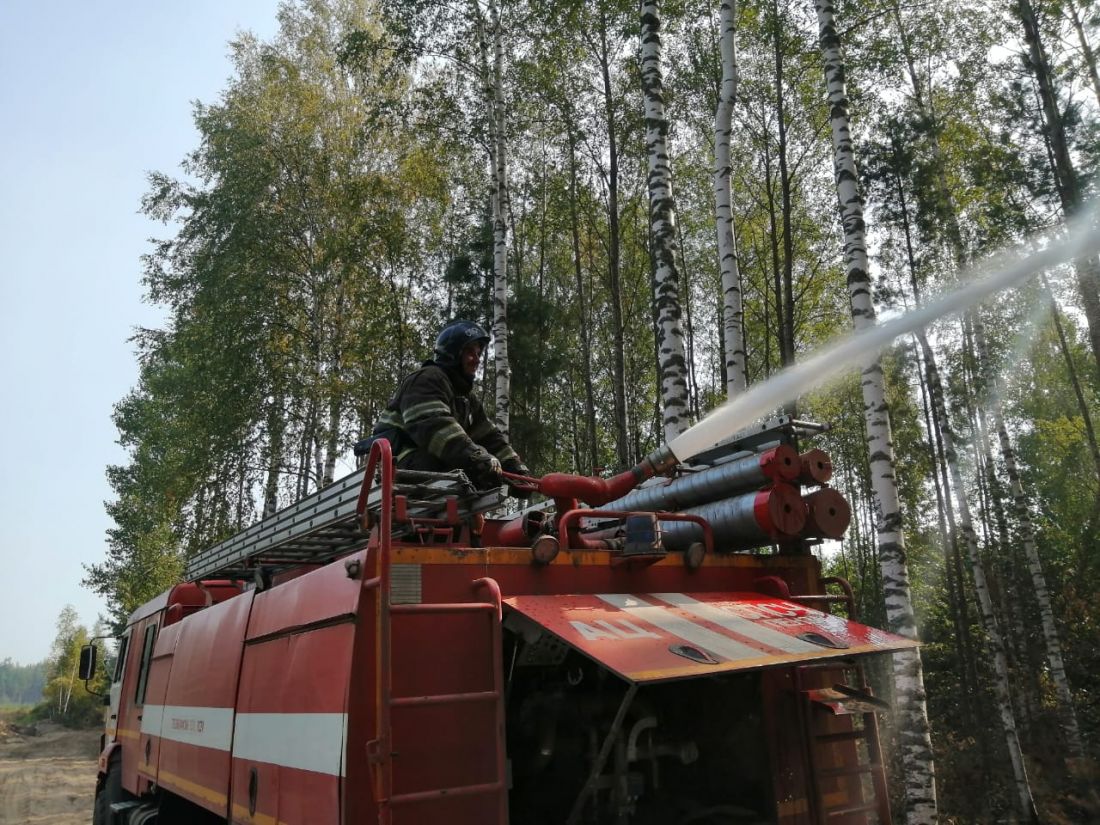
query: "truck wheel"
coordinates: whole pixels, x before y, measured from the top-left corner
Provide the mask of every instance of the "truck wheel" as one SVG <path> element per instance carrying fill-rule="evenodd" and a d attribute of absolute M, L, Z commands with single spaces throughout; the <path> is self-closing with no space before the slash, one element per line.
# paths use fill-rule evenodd
<path fill-rule="evenodd" d="M 111 804 L 123 801 L 123 793 L 121 783 L 121 767 L 118 760 L 113 760 L 109 765 L 102 787 L 96 796 L 93 811 L 92 825 L 113 825 L 110 809 Z"/>

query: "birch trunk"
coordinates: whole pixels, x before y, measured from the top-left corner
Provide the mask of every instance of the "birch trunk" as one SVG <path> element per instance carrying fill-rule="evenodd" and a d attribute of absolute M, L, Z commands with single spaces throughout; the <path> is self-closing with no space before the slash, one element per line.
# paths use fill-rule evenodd
<path fill-rule="evenodd" d="M 277 511 L 279 476 L 283 461 L 285 422 L 283 406 L 284 400 L 281 390 L 277 390 L 272 399 L 267 418 L 267 435 L 266 478 L 264 490 L 264 501 L 262 515 L 265 518 Z"/>
<path fill-rule="evenodd" d="M 941 435 L 949 469 L 956 502 L 959 528 L 966 545 L 988 649 L 994 668 L 993 686 L 1017 791 L 1020 811 L 1027 822 L 1039 822 L 1032 796 L 1016 728 L 1004 642 L 994 614 L 992 601 L 979 551 L 952 431 L 946 411 L 943 388 L 934 359 L 926 353 L 932 399 L 941 422 Z"/>
<path fill-rule="evenodd" d="M 508 227 L 507 218 L 511 210 L 509 190 L 507 182 L 506 147 L 506 123 L 503 93 L 503 52 L 502 27 L 499 8 L 491 1 L 490 6 L 493 29 L 494 58 L 493 63 L 493 104 L 490 110 L 495 122 L 495 143 L 496 149 L 494 183 L 497 193 L 494 220 L 494 241 L 493 336 L 496 383 L 495 402 L 495 426 L 507 439 L 510 429 L 510 386 L 511 370 L 508 349 L 507 300 L 508 278 Z"/>
<path fill-rule="evenodd" d="M 697 419 L 699 415 L 699 390 L 695 367 L 695 346 L 694 329 L 692 317 L 692 305 L 691 272 L 684 251 L 683 225 L 677 224 L 677 231 L 678 249 L 680 256 L 680 271 L 682 279 L 684 299 L 682 303 L 683 317 L 683 330 L 685 334 L 685 350 L 687 370 L 688 400 L 688 415 Z"/>
<path fill-rule="evenodd" d="M 955 633 L 954 646 L 962 668 L 960 679 L 964 694 L 964 710 L 967 723 L 973 728 L 978 715 L 974 700 L 978 683 L 976 664 L 970 645 L 970 620 L 967 602 L 964 597 L 965 583 L 958 546 L 959 534 L 950 489 L 950 483 L 942 446 L 941 427 L 935 406 L 931 402 L 929 360 L 933 353 L 923 330 L 916 335 L 919 345 L 920 385 L 926 416 L 935 485 L 942 509 L 940 515 L 941 527 L 946 522 L 944 553 L 944 570 Z"/>
<path fill-rule="evenodd" d="M 987 416 L 978 399 L 972 397 L 967 400 L 969 408 L 977 461 L 976 473 L 979 490 L 979 505 L 988 550 L 986 556 L 992 592 L 996 595 L 999 609 L 999 625 L 1003 632 L 1008 669 L 1014 686 L 1013 697 L 1019 737 L 1026 743 L 1031 739 L 1033 714 L 1032 684 L 1027 671 L 1027 634 L 1020 608 L 1020 600 L 1013 595 L 1019 591 L 1014 573 L 1019 560 L 1015 545 L 1011 542 L 1004 504 L 1004 492 L 998 478 L 992 452 Z M 982 387 L 970 329 L 972 324 L 966 324 L 964 333 L 966 360 L 970 362 L 969 387 Z"/>
<path fill-rule="evenodd" d="M 776 104 L 777 150 L 781 204 L 782 272 L 777 274 L 777 310 L 780 314 L 779 325 L 782 342 L 781 350 L 783 367 L 791 365 L 795 359 L 793 273 L 794 260 L 792 218 L 791 176 L 789 171 L 785 88 L 784 45 L 781 38 L 783 23 L 779 14 L 778 0 L 773 0 L 773 33 Z M 797 399 L 792 399 L 785 409 L 792 418 L 797 418 Z"/>
<path fill-rule="evenodd" d="M 618 191 L 619 177 L 618 140 L 615 123 L 616 99 L 611 80 L 611 52 L 608 42 L 608 21 L 602 11 L 599 17 L 597 59 L 599 64 L 603 91 L 604 113 L 607 127 L 608 163 L 607 177 L 608 197 L 607 207 L 609 246 L 608 251 L 608 282 L 613 344 L 612 362 L 616 459 L 620 468 L 631 466 L 631 457 L 626 399 L 625 339 L 620 278 L 620 224 Z"/>
<path fill-rule="evenodd" d="M 1035 530 L 1012 444 L 1006 427 L 999 382 L 990 365 L 984 325 L 978 311 L 973 314 L 973 332 L 990 412 L 995 427 L 1010 486 L 1014 511 L 1035 596 L 1039 609 L 1044 642 L 1052 680 L 1058 697 L 1058 713 L 1066 748 L 1071 759 L 1084 756 L 1080 730 L 1074 708 L 1072 694 L 1066 673 L 1048 588 L 1035 540 Z"/>
<path fill-rule="evenodd" d="M 931 102 L 931 95 L 925 96 L 901 14 L 901 5 L 895 2 L 890 6 L 898 28 L 914 99 L 922 117 L 929 127 L 930 145 L 935 165 L 937 194 L 943 206 L 948 240 L 955 261 L 960 270 L 965 266 L 967 255 L 956 207 L 946 176 L 947 167 L 942 158 L 937 117 Z M 952 553 L 961 595 L 963 580 L 959 558 L 958 542 L 960 535 L 967 541 L 972 563 L 981 563 L 975 548 L 970 548 L 969 541 L 976 541 L 968 512 L 962 513 L 965 502 L 965 491 L 961 489 L 957 461 L 951 458 L 953 447 L 948 452 L 947 445 L 953 443 L 944 405 L 936 402 L 937 392 L 942 403 L 942 394 L 935 357 L 923 331 L 917 336 L 925 359 L 927 380 L 933 403 L 933 416 L 939 432 L 940 446 L 945 472 L 944 484 L 950 514 L 951 508 L 950 488 L 954 487 L 954 498 L 962 503 L 957 524 L 952 524 L 953 544 Z M 986 628 L 995 618 L 983 609 L 981 614 Z M 972 669 L 974 684 L 977 684 L 977 672 L 971 656 L 967 662 Z M 914 298 L 920 304 L 920 298 L 915 276 L 913 280 Z M 1014 731 L 1010 737 L 1018 751 L 1018 738 Z M 960 609 L 966 611 L 966 600 L 961 598 Z M 988 596 L 983 577 L 982 591 Z M 947 474 L 951 475 L 953 483 L 948 483 Z M 984 750 L 984 738 L 978 737 Z M 1009 752 L 1014 753 L 1013 745 L 1009 744 Z M 1007 690 L 1007 676 L 1003 680 Z M 1021 762 L 1014 757 L 1013 764 Z M 1030 800 L 1030 788 L 1026 793 Z M 1007 709 L 1011 714 L 1011 703 Z"/>
<path fill-rule="evenodd" d="M 580 333 L 582 362 L 581 367 L 585 384 L 585 429 L 588 449 L 579 471 L 583 474 L 593 473 L 598 463 L 598 448 L 594 392 L 594 382 L 592 377 L 591 328 L 582 267 L 579 219 L 577 207 L 578 193 L 576 146 L 577 136 L 571 127 L 569 133 L 570 189 L 570 218 L 578 319 Z"/>
<path fill-rule="evenodd" d="M 316 484 L 316 489 L 319 490 L 323 485 L 324 457 L 319 423 L 318 426 L 314 431 L 312 438 L 313 462 L 313 474 Z"/>
<path fill-rule="evenodd" d="M 1081 185 L 1072 158 L 1054 82 L 1053 71 L 1043 45 L 1037 16 L 1031 0 L 1016 0 L 1015 10 L 1023 26 L 1029 53 L 1028 65 L 1038 84 L 1045 131 L 1053 155 L 1055 177 L 1062 209 L 1066 218 L 1072 218 L 1082 205 Z M 1100 377 L 1100 262 L 1095 257 L 1082 259 L 1076 262 L 1077 283 L 1088 328 L 1090 342 L 1096 362 L 1097 373 Z"/>
<path fill-rule="evenodd" d="M 873 495 L 877 512 L 877 536 L 887 619 L 891 631 L 910 638 L 918 638 L 911 599 L 899 497 L 896 483 L 890 417 L 881 362 L 877 358 L 863 370 L 861 381 Z M 830 113 L 836 183 L 844 235 L 845 264 L 853 325 L 857 331 L 875 325 L 875 310 L 871 295 L 862 203 L 851 137 L 841 47 L 831 0 L 815 0 Z M 896 654 L 893 659 L 906 794 L 906 821 L 912 825 L 937 823 L 937 808 L 933 757 L 920 655 L 916 651 Z"/>
<path fill-rule="evenodd" d="M 334 313 L 331 348 L 327 368 L 327 389 L 330 394 L 326 432 L 324 469 L 320 482 L 321 487 L 331 484 L 334 479 L 335 469 L 339 448 L 340 423 L 343 415 L 344 405 L 343 383 L 341 379 L 342 343 L 346 308 L 345 304 L 343 278 L 338 282 Z"/>
<path fill-rule="evenodd" d="M 300 440 L 299 467 L 299 478 L 297 498 L 302 498 L 309 493 L 310 489 L 311 472 L 310 468 L 313 438 L 317 420 L 317 399 L 312 397 L 307 401 L 307 408 Z"/>
<path fill-rule="evenodd" d="M 340 392 L 335 390 L 329 404 L 329 413 L 326 431 L 325 460 L 320 486 L 325 487 L 334 481 L 335 468 L 339 450 L 339 437 L 340 423 L 343 411 L 342 400 Z"/>
<path fill-rule="evenodd" d="M 510 425 L 510 380 L 511 372 L 508 351 L 507 299 L 508 275 L 508 216 L 510 212 L 506 156 L 506 124 L 503 93 L 503 33 L 499 7 L 494 0 L 490 0 L 487 9 L 488 23 L 478 0 L 473 0 L 470 5 L 475 27 L 481 59 L 480 70 L 488 130 L 493 236 L 493 286 L 492 295 L 493 317 L 491 325 L 495 373 L 494 425 L 508 438 Z M 490 61 L 490 37 L 492 42 L 492 57 Z"/>
<path fill-rule="evenodd" d="M 925 369 L 923 363 L 923 352 L 931 351 L 923 330 L 918 335 L 920 345 L 916 353 L 917 372 L 928 439 L 928 448 L 937 503 L 938 525 L 944 548 L 944 575 L 955 632 L 954 642 L 957 656 L 962 664 L 960 680 L 963 689 L 967 720 L 971 723 L 976 716 L 973 708 L 974 686 L 978 681 L 970 676 L 975 670 L 969 644 L 969 618 L 966 611 L 966 602 L 961 597 L 963 585 L 958 555 L 957 538 L 953 508 L 948 491 L 949 485 L 943 463 L 939 459 L 939 425 L 928 395 Z M 915 303 L 919 306 L 921 297 L 917 274 L 917 264 L 913 245 L 908 203 L 901 176 L 895 172 L 893 179 L 900 204 L 908 270 Z M 897 157 L 899 147 L 895 144 L 894 150 Z M 941 482 L 941 469 L 944 474 Z"/>
<path fill-rule="evenodd" d="M 746 388 L 746 355 L 743 345 L 743 310 L 736 237 L 732 211 L 730 145 L 732 129 L 732 115 L 736 97 L 738 78 L 736 48 L 737 0 L 722 0 L 719 15 L 722 78 L 715 118 L 715 188 L 717 239 L 723 301 L 722 324 L 727 397 L 732 398 Z"/>
<path fill-rule="evenodd" d="M 664 111 L 659 8 L 659 0 L 641 0 L 641 78 L 645 104 L 646 146 L 648 158 L 648 186 L 650 209 L 650 231 L 654 269 L 654 299 L 657 357 L 660 380 L 662 421 L 665 440 L 669 442 L 688 428 L 686 364 L 679 292 L 679 279 L 676 267 L 676 231 L 671 169 L 667 145 L 668 123 Z"/>
<path fill-rule="evenodd" d="M 1100 104 L 1100 74 L 1097 69 L 1096 57 L 1085 32 L 1075 0 L 1067 0 L 1065 8 L 1069 14 L 1073 26 L 1075 30 L 1096 99 Z"/>

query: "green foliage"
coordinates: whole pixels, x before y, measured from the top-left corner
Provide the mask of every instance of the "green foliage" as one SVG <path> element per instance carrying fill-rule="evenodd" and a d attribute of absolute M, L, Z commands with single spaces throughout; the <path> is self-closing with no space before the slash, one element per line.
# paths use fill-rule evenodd
<path fill-rule="evenodd" d="M 100 655 L 96 675 L 87 685 L 79 678 L 78 667 L 81 650 L 93 637 L 103 635 L 100 625 L 91 632 L 78 622 L 76 610 L 69 604 L 60 613 L 57 622 L 57 631 L 48 660 L 44 664 L 44 683 L 36 701 L 40 700 L 30 713 L 30 719 L 48 719 L 73 727 L 99 726 L 103 721 L 103 697 L 109 685 L 108 671 L 111 666 L 101 640 L 96 642 Z"/>

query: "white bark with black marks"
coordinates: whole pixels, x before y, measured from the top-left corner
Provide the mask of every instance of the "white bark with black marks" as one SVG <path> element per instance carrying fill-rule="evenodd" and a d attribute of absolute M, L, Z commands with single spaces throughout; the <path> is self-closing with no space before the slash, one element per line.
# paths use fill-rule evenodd
<path fill-rule="evenodd" d="M 1059 635 L 1057 631 L 1048 588 L 1035 540 L 1035 530 L 1011 440 L 1007 430 L 998 380 L 991 366 L 983 322 L 978 311 L 973 314 L 975 341 L 989 408 L 997 434 L 1009 481 L 1014 511 L 1040 616 L 1043 636 L 1052 680 L 1058 697 L 1058 712 L 1068 756 L 1078 758 L 1083 757 L 1083 744 L 1063 659 Z"/>
<path fill-rule="evenodd" d="M 722 71 L 722 77 L 715 119 L 715 191 L 717 240 L 723 302 L 723 339 L 727 397 L 732 398 L 746 388 L 746 354 L 744 348 L 742 297 L 737 246 L 732 209 L 730 147 L 732 128 L 732 116 L 736 98 L 738 75 L 736 48 L 737 0 L 722 0 L 719 15 L 720 38 L 719 43 Z"/>
<path fill-rule="evenodd" d="M 947 415 L 942 384 L 933 354 L 929 348 L 924 352 L 929 377 L 930 391 L 940 422 L 942 440 L 957 509 L 959 531 L 966 545 L 988 652 L 994 666 L 993 687 L 1018 794 L 1019 811 L 1027 822 L 1038 822 L 1037 813 L 1031 791 L 1016 726 L 1004 640 L 997 621 L 981 557 L 955 443 L 954 433 Z M 922 340 L 922 347 L 928 346 Z"/>
<path fill-rule="evenodd" d="M 493 101 L 492 112 L 496 122 L 496 147 L 494 184 L 497 191 L 494 233 L 493 341 L 496 382 L 495 395 L 495 426 L 507 439 L 510 429 L 510 385 L 511 371 L 508 348 L 507 300 L 508 288 L 508 216 L 511 210 L 510 196 L 507 178 L 506 149 L 507 134 L 505 105 L 503 87 L 503 68 L 504 54 L 500 11 L 494 2 L 490 2 L 494 49 L 493 72 Z"/>
<path fill-rule="evenodd" d="M 665 440 L 670 441 L 687 429 L 689 424 L 686 362 L 681 317 L 678 274 L 676 267 L 676 223 L 671 170 L 667 144 L 668 122 L 664 112 L 659 5 L 658 0 L 644 0 L 641 4 L 641 76 L 644 98 L 652 250 L 654 265 L 654 293 L 658 365 L 660 377 L 662 417 Z"/>
<path fill-rule="evenodd" d="M 494 425 L 508 438 L 510 427 L 510 381 L 511 371 L 508 352 L 507 296 L 508 292 L 508 220 L 510 201 L 507 179 L 507 125 L 503 85 L 504 50 L 501 11 L 495 0 L 490 0 L 484 13 L 478 0 L 470 0 L 470 11 L 474 21 L 480 56 L 479 69 L 484 100 L 489 150 L 493 236 L 493 285 L 492 296 L 493 318 L 491 326 L 495 374 Z M 490 60 L 490 40 L 492 55 Z"/>
<path fill-rule="evenodd" d="M 861 381 L 872 487 L 876 512 L 877 539 L 889 629 L 908 638 L 917 639 L 917 629 L 911 599 L 899 497 L 896 480 L 890 417 L 881 362 L 877 358 L 863 370 Z M 831 0 L 817 0 L 816 7 L 827 92 L 834 153 L 834 168 L 844 239 L 844 259 L 854 328 L 858 331 L 876 324 L 869 275 L 862 201 L 852 144 L 843 59 Z M 894 654 L 894 674 L 902 758 L 905 770 L 906 822 L 912 825 L 934 825 L 938 821 L 934 765 L 921 659 L 916 651 Z"/>

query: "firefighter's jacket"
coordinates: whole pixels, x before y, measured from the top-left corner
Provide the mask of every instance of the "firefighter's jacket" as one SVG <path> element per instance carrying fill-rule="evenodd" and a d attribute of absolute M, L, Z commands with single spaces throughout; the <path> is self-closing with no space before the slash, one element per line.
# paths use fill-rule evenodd
<path fill-rule="evenodd" d="M 489 420 L 479 399 L 471 394 L 473 380 L 461 372 L 459 367 L 445 367 L 428 360 L 423 367 L 405 378 L 376 423 L 372 436 L 389 438 L 399 467 L 430 471 L 465 470 L 475 484 L 492 483 L 487 470 L 490 455 L 495 456 L 506 469 L 521 466 L 520 459 L 501 432 Z"/>

